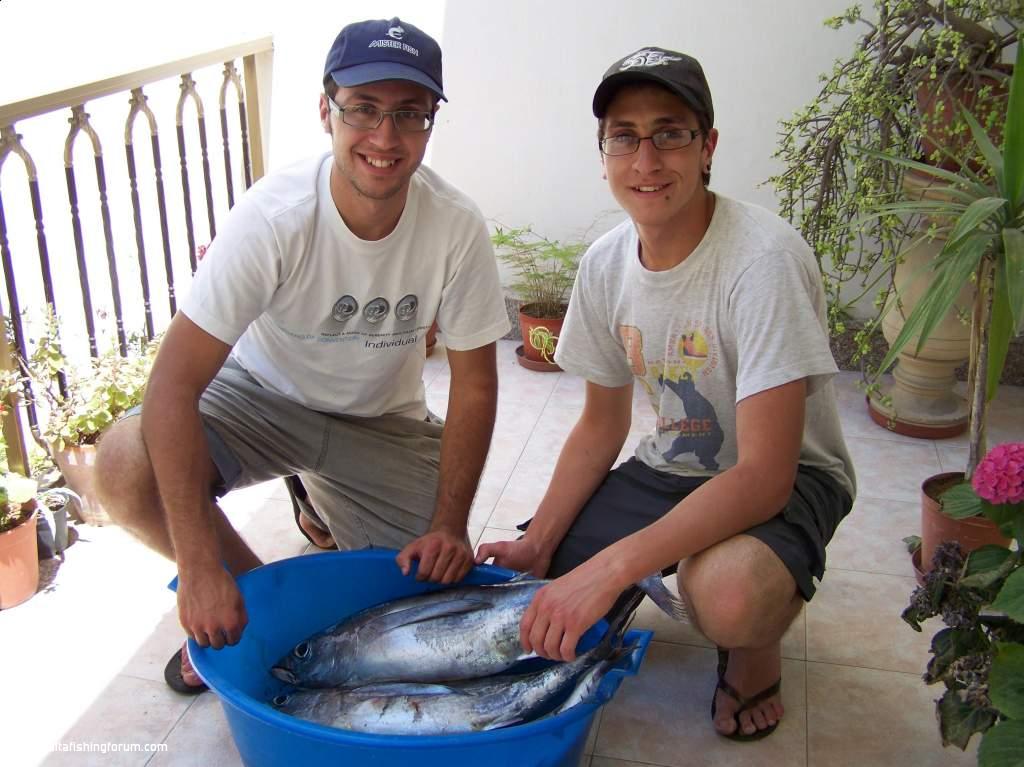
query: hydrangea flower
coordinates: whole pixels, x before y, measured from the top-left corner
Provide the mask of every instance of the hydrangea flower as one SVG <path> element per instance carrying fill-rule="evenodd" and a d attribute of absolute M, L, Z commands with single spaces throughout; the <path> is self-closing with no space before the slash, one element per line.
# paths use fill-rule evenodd
<path fill-rule="evenodd" d="M 972 477 L 972 486 L 979 497 L 993 504 L 1014 504 L 1024 502 L 1024 443 L 1005 443 L 992 448 L 979 463 Z"/>

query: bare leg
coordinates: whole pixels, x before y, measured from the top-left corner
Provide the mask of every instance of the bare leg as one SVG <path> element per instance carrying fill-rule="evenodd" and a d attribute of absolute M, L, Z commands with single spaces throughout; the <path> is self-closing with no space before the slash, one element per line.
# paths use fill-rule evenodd
<path fill-rule="evenodd" d="M 141 418 L 133 417 L 118 422 L 104 434 L 97 456 L 97 486 L 101 501 L 113 520 L 149 547 L 173 561 L 175 556 L 156 482 L 141 433 Z M 232 527 L 223 512 L 215 502 L 210 505 L 222 558 L 232 573 L 238 575 L 262 564 L 257 556 Z M 182 652 L 182 678 L 188 686 L 201 686 L 202 682 L 191 666 L 187 653 Z M 209 478 L 210 484 L 217 475 L 215 467 L 211 463 Z"/>
<path fill-rule="evenodd" d="M 709 639 L 730 652 L 725 680 L 746 698 L 752 697 L 778 680 L 781 673 L 781 637 L 802 609 L 803 601 L 787 568 L 768 546 L 756 538 L 740 534 L 684 561 L 679 570 L 679 588 L 690 606 L 695 622 Z M 739 716 L 739 726 L 744 734 L 752 734 L 779 721 L 784 711 L 779 695 L 774 695 Z M 732 734 L 736 729 L 736 712 L 740 704 L 721 691 L 716 691 L 716 712 L 714 726 L 721 734 Z"/>

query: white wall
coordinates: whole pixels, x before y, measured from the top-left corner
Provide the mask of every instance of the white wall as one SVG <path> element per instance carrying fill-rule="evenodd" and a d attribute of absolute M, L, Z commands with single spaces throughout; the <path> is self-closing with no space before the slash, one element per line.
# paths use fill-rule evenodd
<path fill-rule="evenodd" d="M 772 158 L 779 122 L 818 92 L 818 76 L 849 50 L 857 32 L 827 30 L 821 21 L 844 10 L 850 0 L 719 0 L 713 3 L 684 0 L 586 0 L 500 2 L 493 0 L 447 0 L 444 26 L 446 87 L 451 103 L 442 108 L 433 140 L 433 166 L 477 201 L 485 215 L 509 225 L 533 224 L 537 231 L 555 238 L 579 237 L 603 212 L 618 209 L 602 178 L 590 100 L 603 73 L 614 61 L 643 46 L 653 45 L 686 52 L 701 60 L 714 97 L 716 126 L 721 134 L 713 168 L 712 189 L 775 209 L 772 188 L 760 185 L 778 169 Z M 602 218 L 601 232 L 620 220 L 620 215 Z"/>

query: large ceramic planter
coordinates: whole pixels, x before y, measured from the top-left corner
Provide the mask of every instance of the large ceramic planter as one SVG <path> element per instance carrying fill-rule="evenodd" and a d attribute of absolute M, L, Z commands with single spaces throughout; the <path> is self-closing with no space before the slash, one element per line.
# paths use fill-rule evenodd
<path fill-rule="evenodd" d="M 66 446 L 64 450 L 52 450 L 54 461 L 64 478 L 67 485 L 79 498 L 80 502 L 74 505 L 82 522 L 90 525 L 99 526 L 110 524 L 111 519 L 100 502 L 95 481 L 95 465 L 97 454 L 96 445 L 81 445 L 79 446 Z"/>
<path fill-rule="evenodd" d="M 952 472 L 932 476 L 923 482 L 921 488 L 921 536 L 922 542 L 919 567 L 922 575 L 930 571 L 935 550 L 940 543 L 956 540 L 967 553 L 989 544 L 1008 547 L 1011 541 L 1003 536 L 996 525 L 989 518 L 979 516 L 962 519 L 953 519 L 942 513 L 939 499 L 942 493 L 963 480 L 964 474 L 960 472 Z"/>
<path fill-rule="evenodd" d="M 968 360 L 970 347 L 970 328 L 954 310 L 958 307 L 969 315 L 975 291 L 968 281 L 962 288 L 952 311 L 933 329 L 921 349 L 917 350 L 918 336 L 913 337 L 902 350 L 894 369 L 892 383 L 884 386 L 869 398 L 869 412 L 874 421 L 894 432 L 918 438 L 937 439 L 955 436 L 966 430 L 969 410 L 967 400 L 955 391 L 957 369 Z M 882 322 L 883 334 L 890 345 L 894 342 L 923 293 L 928 289 L 933 273 L 929 267 L 943 247 L 945 240 L 938 238 L 929 241 L 922 241 L 907 252 L 905 260 L 895 268 L 894 286 L 901 305 L 890 308 Z M 907 195 L 928 198 L 926 176 L 908 170 L 903 183 L 914 190 Z"/>
<path fill-rule="evenodd" d="M 36 524 L 39 513 L 33 513 L 29 519 L 12 529 L 0 534 L 0 609 L 5 609 L 20 604 L 34 595 L 38 587 L 39 575 L 38 550 L 36 536 Z"/>
<path fill-rule="evenodd" d="M 517 348 L 517 360 L 520 365 L 529 369 L 544 372 L 556 372 L 562 370 L 554 361 L 554 354 L 564 319 L 564 315 L 557 318 L 538 317 L 537 304 L 525 304 L 519 310 L 519 325 L 524 345 Z"/>

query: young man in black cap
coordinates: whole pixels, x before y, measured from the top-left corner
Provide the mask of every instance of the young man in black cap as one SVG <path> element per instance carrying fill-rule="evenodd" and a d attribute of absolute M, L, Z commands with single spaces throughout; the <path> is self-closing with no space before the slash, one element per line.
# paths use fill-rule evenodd
<path fill-rule="evenodd" d="M 153 548 L 178 562 L 178 613 L 186 633 L 203 647 L 237 643 L 248 618 L 233 577 L 261 564 L 218 507 L 214 498 L 229 490 L 278 477 L 298 475 L 318 518 L 307 529 L 319 527 L 342 548 L 395 547 L 403 573 L 418 559 L 418 577 L 449 584 L 462 578 L 474 562 L 465 525 L 489 445 L 496 407 L 497 386 L 494 342 L 508 331 L 508 321 L 487 228 L 474 203 L 421 164 L 442 90 L 441 52 L 436 42 L 417 28 L 396 18 L 347 25 L 328 53 L 319 111 L 332 151 L 262 179 L 235 206 L 207 252 L 186 300 L 169 326 L 153 368 L 140 418 L 122 420 L 103 438 L 98 461 L 105 501 L 115 519 Z M 422 380 L 426 332 L 435 318 L 445 338 L 452 377 L 445 425 L 428 414 Z M 174 653 L 165 675 L 170 685 L 183 693 L 203 690 L 184 653 Z"/>
<path fill-rule="evenodd" d="M 585 407 L 560 456 L 547 492 L 521 540 L 481 545 L 476 558 L 557 579 L 538 594 L 522 621 L 523 646 L 551 658 L 570 658 L 581 634 L 612 607 L 622 591 L 649 572 L 678 570 L 678 585 L 696 624 L 719 648 L 719 680 L 711 705 L 715 729 L 729 738 L 754 739 L 773 732 L 783 712 L 780 694 L 781 638 L 824 573 L 826 544 L 852 504 L 854 471 L 843 441 L 830 379 L 836 370 L 827 339 L 824 297 L 814 256 L 797 232 L 771 212 L 712 193 L 707 187 L 718 138 L 709 88 L 699 63 L 682 52 L 647 47 L 613 64 L 592 99 L 606 179 L 630 219 L 597 241 L 583 259 L 555 356 L 560 366 L 587 379 Z M 657 416 L 656 429 L 642 440 L 634 457 L 609 472 L 630 430 L 633 382 L 642 386 Z"/>

